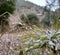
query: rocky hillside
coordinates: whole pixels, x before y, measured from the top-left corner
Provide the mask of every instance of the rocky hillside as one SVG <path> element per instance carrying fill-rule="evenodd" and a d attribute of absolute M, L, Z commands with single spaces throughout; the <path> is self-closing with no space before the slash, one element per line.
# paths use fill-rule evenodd
<path fill-rule="evenodd" d="M 40 21 L 44 16 L 42 13 L 43 11 L 43 7 L 41 7 L 28 1 L 22 0 L 17 0 L 16 5 L 16 9 L 14 13 L 14 14 L 9 17 L 10 21 L 10 25 L 14 25 L 15 24 L 20 23 L 21 19 L 20 21 L 20 17 L 22 14 L 26 14 L 24 15 L 28 14 L 33 13 L 37 15 Z M 12 18 L 13 18 L 13 19 L 12 20 Z"/>
<path fill-rule="evenodd" d="M 17 0 L 16 7 L 16 8 L 18 11 L 19 12 L 20 10 L 20 13 L 24 12 L 24 13 L 28 12 L 29 13 L 41 14 L 43 10 L 43 7 L 41 7 L 28 1 L 22 0 Z"/>
<path fill-rule="evenodd" d="M 16 6 L 20 8 L 22 7 L 29 8 L 35 7 L 40 10 L 41 9 L 43 8 L 35 4 L 28 1 L 22 0 L 17 0 Z"/>

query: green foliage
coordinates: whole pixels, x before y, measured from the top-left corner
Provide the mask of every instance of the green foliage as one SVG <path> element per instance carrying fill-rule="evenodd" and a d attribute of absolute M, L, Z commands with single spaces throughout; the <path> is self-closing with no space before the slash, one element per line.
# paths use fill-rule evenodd
<path fill-rule="evenodd" d="M 31 26 L 33 25 L 37 25 L 38 27 L 39 23 L 39 20 L 35 14 L 28 14 L 25 16 L 26 15 L 21 15 L 21 18 L 22 22 L 23 22 Z"/>
<path fill-rule="evenodd" d="M 15 1 L 11 0 L 5 0 L 1 2 L 0 7 L 0 14 L 2 14 L 6 12 L 13 13 L 13 12 L 15 9 Z"/>
<path fill-rule="evenodd" d="M 42 20 L 41 22 L 43 26 L 44 24 L 45 28 L 46 26 L 51 27 L 56 30 L 60 29 L 60 18 L 59 20 L 60 15 L 58 14 L 60 14 L 60 10 L 58 8 L 55 12 L 51 11 L 48 11 L 45 16 Z"/>
<path fill-rule="evenodd" d="M 4 32 L 5 30 L 9 28 L 9 21 L 8 16 L 9 18 L 9 13 L 13 13 L 13 12 L 15 9 L 15 0 L 0 0 L 0 30 L 1 28 L 0 32 Z"/>
<path fill-rule="evenodd" d="M 44 12 L 46 12 L 45 16 L 42 20 L 41 23 L 49 27 L 51 26 L 51 22 L 53 21 L 53 17 L 52 13 L 53 13 L 50 9 L 46 9 L 46 11 Z"/>
<path fill-rule="evenodd" d="M 27 18 L 23 13 L 21 16 L 22 23 L 26 23 L 27 19 Z"/>
<path fill-rule="evenodd" d="M 39 20 L 35 14 L 29 14 L 27 15 L 29 23 L 33 24 L 34 25 L 38 23 L 39 21 Z"/>
<path fill-rule="evenodd" d="M 60 15 L 60 9 L 58 9 L 54 12 L 53 17 L 53 28 L 57 30 L 59 30 L 60 28 L 60 19 L 59 19 L 60 17 L 59 13 Z"/>
<path fill-rule="evenodd" d="M 21 39 L 24 47 L 24 54 L 28 54 L 29 52 L 31 53 L 32 52 L 34 53 L 35 51 L 34 50 L 36 50 L 36 53 L 41 54 L 42 53 L 44 55 L 45 52 L 46 52 L 46 54 L 48 54 L 51 55 L 52 54 L 55 55 L 55 54 L 59 54 L 59 48 L 60 46 L 57 47 L 57 43 L 59 43 L 59 39 L 60 39 L 60 32 L 55 30 L 49 30 L 49 32 L 47 30 L 44 30 L 45 29 L 39 28 L 40 27 L 34 26 L 34 29 L 32 29 L 32 31 L 29 34 L 25 34 Z M 38 51 L 40 49 L 40 51 Z M 54 52 L 55 50 L 56 52 Z M 54 48 L 54 47 L 56 47 Z M 48 52 L 50 52 L 48 53 Z M 50 33 L 49 33 L 50 32 Z M 55 49 L 56 48 L 56 49 Z M 37 49 L 37 50 L 36 49 Z M 47 52 L 46 51 L 47 51 Z M 35 55 L 36 55 L 36 54 Z"/>
<path fill-rule="evenodd" d="M 50 19 L 48 18 L 44 18 L 42 21 L 43 24 L 47 26 L 50 26 Z"/>
<path fill-rule="evenodd" d="M 8 16 L 10 16 L 6 13 L 2 16 L 0 16 L 0 33 L 2 33 L 8 30 L 9 26 L 9 22 L 8 19 L 9 21 Z"/>

